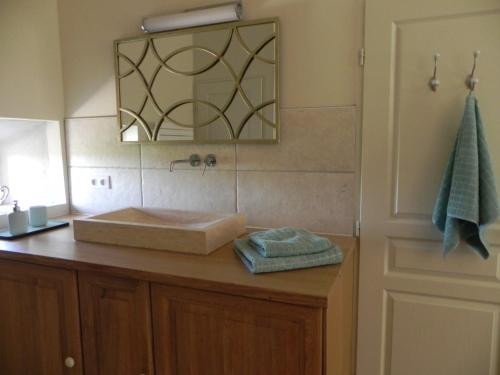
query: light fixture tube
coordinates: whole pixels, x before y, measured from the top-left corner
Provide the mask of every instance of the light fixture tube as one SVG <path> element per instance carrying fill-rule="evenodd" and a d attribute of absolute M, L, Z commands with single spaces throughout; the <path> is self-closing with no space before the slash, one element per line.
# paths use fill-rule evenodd
<path fill-rule="evenodd" d="M 145 33 L 154 32 L 158 32 L 197 26 L 236 21 L 241 19 L 242 12 L 242 8 L 239 2 L 220 5 L 194 9 L 186 11 L 181 13 L 171 14 L 150 17 L 144 19 L 141 28 Z"/>

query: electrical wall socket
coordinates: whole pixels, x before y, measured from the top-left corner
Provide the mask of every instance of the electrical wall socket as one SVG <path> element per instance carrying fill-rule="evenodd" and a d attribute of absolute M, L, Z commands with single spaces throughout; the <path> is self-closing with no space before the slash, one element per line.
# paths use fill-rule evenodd
<path fill-rule="evenodd" d="M 95 176 L 91 178 L 90 182 L 92 187 L 96 189 L 111 189 L 111 176 Z"/>

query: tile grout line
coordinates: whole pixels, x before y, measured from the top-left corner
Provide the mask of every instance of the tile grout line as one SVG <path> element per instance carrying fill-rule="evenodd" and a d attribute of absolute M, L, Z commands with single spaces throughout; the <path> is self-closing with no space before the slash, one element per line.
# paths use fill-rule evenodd
<path fill-rule="evenodd" d="M 239 177 L 238 162 L 238 158 L 237 145 L 234 145 L 234 150 L 235 170 L 235 184 L 236 182 L 235 189 L 235 195 L 236 203 L 235 201 L 236 209 L 236 213 L 240 213 L 239 200 Z"/>
<path fill-rule="evenodd" d="M 89 169 L 108 169 L 127 170 L 136 170 L 141 169 L 141 168 L 140 164 L 138 167 L 126 167 L 106 166 L 91 166 L 93 165 L 87 166 L 75 165 L 71 165 L 70 168 Z M 147 169 L 149 168 L 144 168 Z"/>
<path fill-rule="evenodd" d="M 299 173 L 322 174 L 354 174 L 357 172 L 354 170 L 335 170 L 331 171 L 319 170 L 291 170 L 287 169 L 279 170 L 262 170 L 256 169 L 240 170 L 237 166 L 233 169 L 229 169 L 207 170 L 206 173 L 227 173 L 231 172 L 238 173 Z M 140 167 L 125 167 L 103 166 L 81 166 L 75 165 L 69 166 L 70 168 L 89 169 L 106 169 L 129 170 L 168 170 L 168 167 L 142 167 L 142 160 L 140 160 Z M 199 169 L 184 169 L 180 168 L 175 170 L 181 172 L 195 172 Z"/>
<path fill-rule="evenodd" d="M 142 145 L 139 145 L 139 157 L 140 177 L 140 182 L 141 206 L 144 207 L 144 182 L 143 173 L 144 169 L 143 169 L 142 150 Z"/>
<path fill-rule="evenodd" d="M 106 118 L 117 117 L 117 115 L 115 114 L 113 115 L 105 115 L 87 116 L 83 116 L 67 117 L 63 118 L 66 120 L 70 120 L 87 119 L 93 119 Z"/>
<path fill-rule="evenodd" d="M 337 171 L 333 171 L 311 170 L 257 170 L 253 169 L 251 170 L 237 170 L 237 172 L 242 173 L 300 173 L 321 174 L 354 174 L 357 172 L 353 171 L 343 171 L 341 170 Z"/>
<path fill-rule="evenodd" d="M 281 106 L 280 111 L 298 110 L 324 110 L 328 109 L 333 110 L 347 110 L 356 107 L 356 104 L 348 104 L 344 105 L 339 105 L 317 106 L 300 106 L 282 107 Z"/>

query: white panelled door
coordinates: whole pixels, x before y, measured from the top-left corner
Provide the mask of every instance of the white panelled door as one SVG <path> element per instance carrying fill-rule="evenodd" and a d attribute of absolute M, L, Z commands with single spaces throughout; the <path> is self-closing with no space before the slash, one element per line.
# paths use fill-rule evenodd
<path fill-rule="evenodd" d="M 443 260 L 441 249 L 441 235 L 431 224 L 431 214 L 439 184 L 452 147 L 463 111 L 467 90 L 464 82 L 472 67 L 474 50 L 481 50 L 477 71 L 480 81 L 476 89 L 496 174 L 500 186 L 500 0 L 366 0 L 366 55 L 363 119 L 361 242 L 357 375 L 500 375 L 500 225 L 493 226 L 489 232 L 492 254 L 486 262 L 464 244 Z M 433 70 L 433 55 L 436 51 L 441 54 L 437 75 L 442 84 L 435 93 L 427 86 Z"/>

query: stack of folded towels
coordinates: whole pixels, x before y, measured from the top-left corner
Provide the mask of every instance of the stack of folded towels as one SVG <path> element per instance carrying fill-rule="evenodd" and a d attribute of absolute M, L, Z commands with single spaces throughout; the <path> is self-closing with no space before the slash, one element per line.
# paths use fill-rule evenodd
<path fill-rule="evenodd" d="M 318 236 L 304 229 L 285 227 L 287 228 L 274 229 L 266 231 L 251 233 L 247 239 L 239 239 L 234 241 L 234 248 L 236 253 L 248 269 L 253 273 L 260 273 L 281 271 L 341 263 L 343 259 L 343 254 L 341 249 L 337 246 L 333 244 L 326 238 Z"/>

